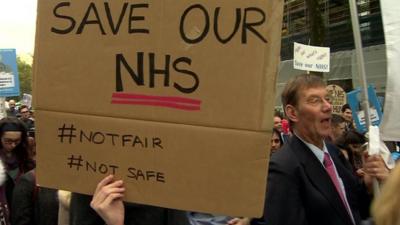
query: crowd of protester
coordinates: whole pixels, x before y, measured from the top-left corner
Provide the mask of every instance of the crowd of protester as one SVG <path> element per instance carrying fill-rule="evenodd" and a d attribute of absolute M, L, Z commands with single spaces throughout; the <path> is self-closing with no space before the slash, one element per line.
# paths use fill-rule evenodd
<path fill-rule="evenodd" d="M 367 147 L 368 139 L 365 134 L 360 133 L 355 129 L 351 108 L 347 105 L 343 105 L 341 114 L 333 114 L 324 82 L 318 77 L 304 74 L 296 77 L 288 82 L 282 94 L 283 112 L 276 111 L 273 118 L 273 125 L 269 152 L 270 156 L 269 173 L 263 218 L 246 218 L 197 212 L 189 212 L 132 203 L 122 202 L 125 190 L 123 180 L 115 180 L 111 174 L 100 181 L 92 196 L 41 187 L 36 184 L 35 165 L 35 121 L 33 111 L 27 106 L 23 105 L 17 108 L 14 99 L 8 102 L 7 116 L 0 120 L 0 207 L 0 225 L 55 225 L 93 225 L 97 224 L 120 225 L 258 225 L 270 224 L 279 225 L 313 224 L 336 225 L 346 224 L 350 225 L 367 224 L 388 225 L 400 224 L 400 216 L 399 212 L 400 196 L 397 189 L 400 184 L 400 168 L 395 168 L 392 173 L 387 161 L 379 155 L 368 155 Z M 383 187 L 381 196 L 373 196 L 373 182 L 375 178 Z"/>

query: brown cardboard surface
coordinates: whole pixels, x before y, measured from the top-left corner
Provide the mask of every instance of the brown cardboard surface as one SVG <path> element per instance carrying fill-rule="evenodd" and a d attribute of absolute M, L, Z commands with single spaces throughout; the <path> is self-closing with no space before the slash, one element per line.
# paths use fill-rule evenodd
<path fill-rule="evenodd" d="M 129 24 L 127 20 L 131 5 L 139 3 L 130 1 L 122 20 L 119 32 L 113 35 L 108 22 L 103 1 L 69 1 L 70 5 L 60 6 L 61 1 L 40 0 L 38 6 L 39 19 L 44 18 L 37 28 L 38 38 L 36 42 L 39 46 L 36 53 L 40 54 L 40 59 L 37 63 L 37 73 L 36 82 L 40 84 L 35 93 L 37 98 L 37 108 L 47 110 L 168 122 L 253 130 L 264 130 L 270 128 L 261 126 L 264 116 L 269 120 L 272 116 L 270 109 L 262 107 L 266 101 L 270 107 L 273 103 L 273 98 L 264 98 L 273 94 L 275 76 L 279 59 L 282 9 L 282 1 L 253 0 L 249 1 L 178 1 L 172 0 L 139 2 L 149 4 L 147 8 L 137 8 L 133 10 L 135 16 L 143 16 L 145 21 L 133 21 L 131 26 L 150 30 L 148 34 L 128 33 Z M 112 96 L 116 92 L 116 55 L 122 54 L 130 66 L 136 71 L 137 52 L 143 52 L 144 59 L 144 86 L 136 85 L 123 65 L 121 70 L 123 93 L 168 97 L 182 97 L 201 102 L 199 110 L 180 110 L 163 107 L 154 107 L 139 105 L 111 104 Z M 191 6 L 199 3 L 209 15 L 209 31 L 203 41 L 195 44 L 186 43 L 182 38 L 179 31 L 180 23 L 184 11 Z M 195 7 L 186 17 L 184 24 L 186 36 L 199 37 L 204 27 L 204 12 Z M 154 53 L 156 70 L 165 68 L 166 55 L 170 55 L 170 73 L 168 87 L 164 86 L 163 76 L 156 74 L 155 87 L 150 89 L 149 65 L 150 53 Z M 222 37 L 228 37 L 234 28 L 236 9 L 240 10 L 241 19 L 237 32 L 230 41 L 224 44 L 218 41 L 214 33 L 213 17 L 216 7 L 220 7 L 218 26 Z M 175 83 L 185 87 L 192 87 L 195 82 L 194 78 L 173 69 L 173 62 L 182 56 L 191 60 L 191 64 L 180 62 L 177 67 L 183 70 L 189 70 L 196 74 L 199 81 L 198 88 L 191 93 L 183 93 L 174 88 Z M 262 18 L 260 12 L 249 8 L 256 7 L 264 12 L 266 17 L 262 25 L 252 27 L 269 43 L 265 44 L 254 32 L 247 29 L 243 32 L 243 18 L 245 13 L 248 22 L 258 22 Z M 76 34 L 85 15 L 89 10 L 89 20 L 95 20 L 94 6 L 97 10 L 100 22 L 105 34 L 103 35 L 99 24 L 88 24 L 82 28 L 81 34 Z M 124 1 L 113 1 L 108 4 L 116 24 L 123 7 Z M 51 33 L 51 29 L 65 30 L 70 27 L 74 28 L 67 34 Z M 60 16 L 69 17 L 70 19 L 55 17 L 53 10 Z M 243 34 L 247 39 L 247 44 L 242 43 Z M 71 19 L 75 20 L 75 27 L 71 26 Z"/>
<path fill-rule="evenodd" d="M 38 181 L 40 185 L 90 194 L 99 180 L 117 166 L 116 175 L 125 180 L 127 187 L 126 199 L 130 201 L 178 209 L 244 216 L 261 216 L 264 199 L 274 100 L 275 83 L 280 51 L 280 39 L 283 5 L 283 0 L 238 0 L 222 1 L 210 0 L 98 1 L 79 1 L 39 0 L 34 69 L 34 100 L 37 118 Z M 165 182 L 155 181 L 137 181 L 128 177 L 129 167 L 165 173 Z M 69 137 L 71 131 L 94 136 L 92 142 L 80 141 L 79 137 Z M 162 150 L 138 145 L 152 145 L 153 137 L 159 137 L 165 145 Z M 124 147 L 115 143 L 123 134 L 127 145 L 130 139 L 136 147 Z M 189 42 L 201 36 L 207 25 L 208 18 L 208 31 L 201 41 L 194 43 Z M 70 157 L 73 163 L 86 163 L 81 167 L 67 164 Z M 159 74 L 162 70 L 168 70 L 168 76 Z M 94 161 L 98 172 L 92 172 Z M 229 39 L 233 30 L 238 31 Z M 224 44 L 218 38 L 227 40 Z M 217 14 L 220 18 L 214 23 Z M 139 76 L 141 69 L 143 77 Z"/>
<path fill-rule="evenodd" d="M 39 185 L 60 189 L 65 189 L 81 193 L 92 194 L 98 182 L 108 174 L 114 174 L 125 181 L 127 201 L 180 209 L 204 212 L 211 212 L 228 215 L 253 216 L 261 216 L 263 207 L 265 189 L 260 187 L 264 184 L 267 173 L 266 164 L 268 156 L 267 150 L 269 134 L 257 132 L 174 124 L 101 117 L 43 111 L 38 111 L 36 115 L 38 121 L 42 121 L 38 125 L 38 159 L 37 172 Z M 155 171 L 150 174 L 149 180 L 144 180 L 142 176 L 138 175 L 138 170 L 145 171 Z M 133 174 L 137 174 L 138 180 L 134 178 Z M 130 172 L 129 168 L 136 168 Z M 262 150 L 259 146 L 265 146 Z"/>

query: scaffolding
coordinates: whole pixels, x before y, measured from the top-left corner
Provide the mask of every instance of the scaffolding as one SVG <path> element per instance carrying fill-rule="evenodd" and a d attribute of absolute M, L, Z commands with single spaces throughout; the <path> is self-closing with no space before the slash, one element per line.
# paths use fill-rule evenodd
<path fill-rule="evenodd" d="M 319 4 L 324 22 L 325 30 L 325 46 L 330 47 L 332 52 L 354 49 L 354 42 L 352 32 L 349 7 L 347 0 L 319 0 Z M 305 44 L 309 44 L 310 34 L 310 28 L 308 18 L 308 11 L 306 5 L 305 0 L 285 0 L 282 31 L 282 47 L 281 54 L 282 60 L 287 60 L 293 58 L 293 42 L 297 42 Z M 370 46 L 384 44 L 384 40 L 381 13 L 379 0 L 355 0 L 357 1 L 363 46 L 367 47 Z"/>

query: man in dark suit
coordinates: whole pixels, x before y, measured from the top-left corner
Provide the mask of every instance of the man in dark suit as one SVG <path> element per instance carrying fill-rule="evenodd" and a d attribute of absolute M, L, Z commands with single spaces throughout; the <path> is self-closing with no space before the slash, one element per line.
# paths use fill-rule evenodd
<path fill-rule="evenodd" d="M 360 224 L 359 208 L 358 204 L 362 186 L 358 184 L 352 174 L 338 158 L 338 149 L 324 142 L 324 138 L 329 136 L 331 129 L 330 124 L 332 108 L 324 82 L 318 77 L 312 75 L 304 74 L 291 79 L 287 84 L 282 94 L 282 102 L 287 116 L 293 129 L 293 136 L 280 151 L 272 155 L 269 166 L 267 193 L 263 219 L 266 224 L 277 225 L 353 225 Z"/>

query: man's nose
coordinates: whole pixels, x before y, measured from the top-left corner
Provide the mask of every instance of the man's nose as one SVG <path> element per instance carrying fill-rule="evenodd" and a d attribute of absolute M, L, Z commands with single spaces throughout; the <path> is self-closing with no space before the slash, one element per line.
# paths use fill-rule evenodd
<path fill-rule="evenodd" d="M 323 106 L 323 111 L 326 112 L 331 112 L 332 110 L 332 104 L 326 99 L 323 100 L 323 104 L 322 108 Z"/>
<path fill-rule="evenodd" d="M 17 143 L 15 142 L 11 142 L 10 144 L 14 149 L 17 145 Z"/>

